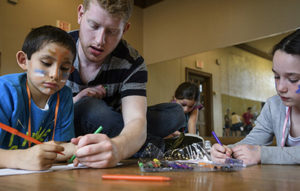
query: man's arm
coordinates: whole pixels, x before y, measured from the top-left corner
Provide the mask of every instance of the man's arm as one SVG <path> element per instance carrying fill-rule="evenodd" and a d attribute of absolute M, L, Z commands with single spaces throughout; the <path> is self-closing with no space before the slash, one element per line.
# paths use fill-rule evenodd
<path fill-rule="evenodd" d="M 116 137 L 111 139 L 104 134 L 88 134 L 80 137 L 74 138 L 70 141 L 77 146 L 76 157 L 77 157 L 74 161 L 74 166 L 78 165 L 79 162 L 84 165 L 95 168 L 104 168 L 116 166 L 119 161 L 126 158 L 130 157 L 139 150 L 145 141 L 146 137 L 146 97 L 140 96 L 128 96 L 122 99 L 122 110 L 124 123 L 124 127 L 121 133 Z"/>
<path fill-rule="evenodd" d="M 124 123 L 124 127 L 120 135 L 112 139 L 112 140 L 116 145 L 120 155 L 120 160 L 130 157 L 139 150 L 144 143 L 146 139 L 146 110 L 147 106 L 146 101 L 146 97 L 142 96 L 128 96 L 122 99 L 122 111 Z"/>

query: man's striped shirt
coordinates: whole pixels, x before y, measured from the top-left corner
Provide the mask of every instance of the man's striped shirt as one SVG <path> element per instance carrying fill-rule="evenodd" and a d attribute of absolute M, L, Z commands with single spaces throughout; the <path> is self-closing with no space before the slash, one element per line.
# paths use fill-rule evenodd
<path fill-rule="evenodd" d="M 117 110 L 119 110 L 121 105 L 121 98 L 128 96 L 136 95 L 141 96 L 146 96 L 147 69 L 142 56 L 124 40 L 122 39 L 119 43 L 115 50 L 106 58 L 99 71 L 95 78 L 88 83 L 89 84 L 84 84 L 80 78 L 79 69 L 79 62 L 78 53 L 74 63 L 75 70 L 70 76 L 67 82 L 67 86 L 71 87 L 74 97 L 82 90 L 88 87 L 96 86 L 100 84 L 107 87 L 106 92 L 106 97 L 102 99 L 110 106 L 111 106 Z M 71 31 L 70 34 L 76 42 L 78 49 L 79 37 L 79 31 Z"/>

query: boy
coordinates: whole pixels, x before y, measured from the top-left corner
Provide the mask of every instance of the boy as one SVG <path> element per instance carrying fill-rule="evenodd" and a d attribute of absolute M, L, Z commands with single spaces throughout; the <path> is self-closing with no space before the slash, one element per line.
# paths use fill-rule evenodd
<path fill-rule="evenodd" d="M 65 160 L 72 155 L 75 147 L 70 143 L 56 143 L 53 141 L 68 141 L 74 137 L 73 114 L 73 106 L 71 90 L 65 86 L 66 81 L 71 71 L 76 54 L 76 45 L 72 38 L 64 31 L 58 28 L 50 26 L 42 26 L 31 31 L 27 36 L 25 40 L 21 51 L 17 52 L 16 56 L 19 66 L 27 73 L 11 74 L 0 77 L 0 122 L 12 127 L 21 132 L 42 142 L 48 142 L 43 144 L 35 145 L 24 139 L 0 129 L 0 168 L 17 168 L 31 170 L 42 170 L 50 168 L 56 160 Z M 56 154 L 67 149 L 64 156 Z"/>

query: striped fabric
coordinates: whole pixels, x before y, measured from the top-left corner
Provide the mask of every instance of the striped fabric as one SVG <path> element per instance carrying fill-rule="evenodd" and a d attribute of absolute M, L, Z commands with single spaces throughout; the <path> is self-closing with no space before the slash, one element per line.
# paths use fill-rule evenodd
<path fill-rule="evenodd" d="M 143 58 L 139 55 L 137 51 L 130 46 L 125 40 L 121 40 L 115 50 L 107 57 L 102 65 L 100 70 L 96 77 L 91 81 L 87 84 L 83 84 L 80 78 L 79 71 L 79 64 L 78 53 L 74 63 L 75 70 L 70 76 L 67 82 L 67 86 L 71 87 L 74 97 L 82 90 L 88 87 L 92 87 L 98 85 L 103 85 L 107 87 L 107 95 L 103 100 L 110 106 L 111 106 L 117 110 L 119 110 L 121 105 L 121 98 L 133 95 L 146 96 L 147 69 Z M 75 39 L 78 48 L 79 39 L 78 41 L 79 31 L 73 31 L 69 33 Z"/>

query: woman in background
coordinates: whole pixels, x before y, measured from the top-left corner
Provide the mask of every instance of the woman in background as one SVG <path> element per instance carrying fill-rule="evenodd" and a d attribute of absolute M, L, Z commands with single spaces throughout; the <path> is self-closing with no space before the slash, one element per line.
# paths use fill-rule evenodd
<path fill-rule="evenodd" d="M 174 98 L 172 101 L 177 103 L 181 105 L 183 109 L 186 119 L 186 126 L 177 131 L 171 135 L 176 136 L 180 134 L 180 131 L 185 133 L 196 134 L 196 125 L 198 117 L 198 110 L 204 107 L 200 104 L 198 104 L 199 98 L 199 90 L 198 86 L 190 82 L 184 82 L 178 86 L 175 92 Z"/>

